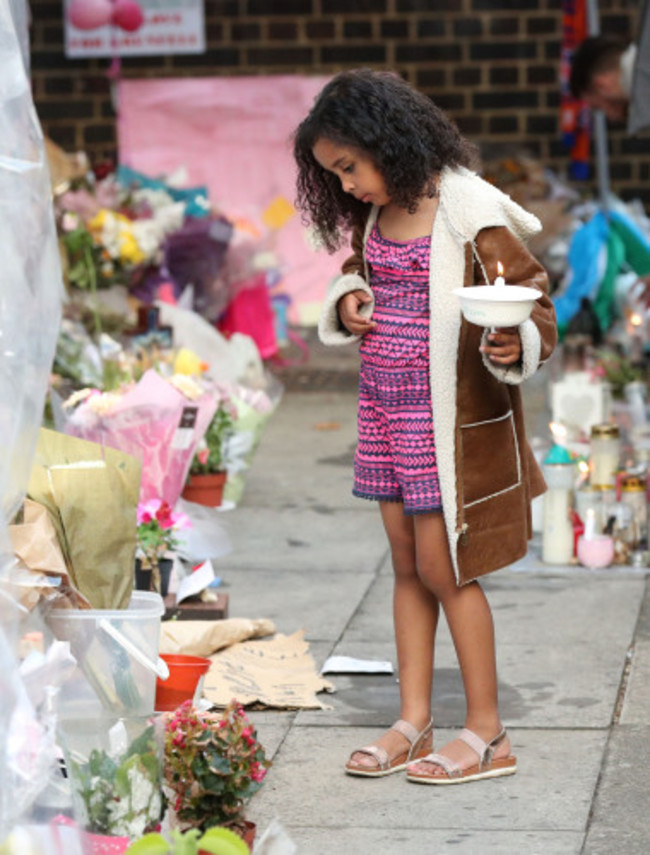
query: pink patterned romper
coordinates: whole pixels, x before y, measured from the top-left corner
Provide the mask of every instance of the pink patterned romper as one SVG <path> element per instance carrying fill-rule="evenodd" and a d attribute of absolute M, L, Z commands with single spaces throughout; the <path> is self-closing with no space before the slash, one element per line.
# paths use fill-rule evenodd
<path fill-rule="evenodd" d="M 441 510 L 441 500 L 433 429 L 429 371 L 429 272 L 430 236 L 398 243 L 384 238 L 375 222 L 367 242 L 366 255 L 375 302 L 373 318 L 377 326 L 363 336 L 360 348 L 361 362 L 358 421 L 359 440 L 354 463 L 354 495 L 372 500 L 403 502 L 405 514 L 410 515 Z"/>

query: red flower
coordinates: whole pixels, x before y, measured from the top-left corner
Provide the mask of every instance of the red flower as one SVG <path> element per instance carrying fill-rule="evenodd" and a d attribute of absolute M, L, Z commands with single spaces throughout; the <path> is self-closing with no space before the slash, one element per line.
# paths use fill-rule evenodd
<path fill-rule="evenodd" d="M 156 514 L 156 518 L 162 529 L 167 529 L 172 528 L 174 524 L 172 517 L 172 509 L 167 502 L 162 502 L 161 505 Z"/>

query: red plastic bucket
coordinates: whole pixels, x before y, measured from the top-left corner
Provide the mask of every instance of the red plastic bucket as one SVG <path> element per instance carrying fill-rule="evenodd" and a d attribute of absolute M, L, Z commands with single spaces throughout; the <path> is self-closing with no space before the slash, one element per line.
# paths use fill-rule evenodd
<path fill-rule="evenodd" d="M 167 663 L 170 673 L 169 678 L 164 681 L 157 678 L 156 689 L 155 707 L 156 711 L 173 711 L 185 701 L 193 699 L 199 680 L 208 670 L 211 664 L 209 659 L 201 657 L 179 654 L 160 654 L 161 658 Z"/>

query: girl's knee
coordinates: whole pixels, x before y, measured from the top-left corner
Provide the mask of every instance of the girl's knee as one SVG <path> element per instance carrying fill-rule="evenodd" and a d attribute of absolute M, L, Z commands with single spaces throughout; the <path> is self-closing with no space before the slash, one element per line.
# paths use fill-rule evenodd
<path fill-rule="evenodd" d="M 427 563 L 421 564 L 417 566 L 417 573 L 423 585 L 441 602 L 457 593 L 459 589 L 452 568 L 451 572 L 445 561 L 431 565 Z"/>

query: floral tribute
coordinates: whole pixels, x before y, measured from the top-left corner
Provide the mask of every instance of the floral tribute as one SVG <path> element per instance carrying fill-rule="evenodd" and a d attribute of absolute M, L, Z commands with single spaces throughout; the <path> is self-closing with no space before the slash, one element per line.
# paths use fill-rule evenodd
<path fill-rule="evenodd" d="M 81 805 L 86 829 L 94 833 L 135 838 L 157 827 L 162 817 L 164 805 L 160 789 L 160 771 L 154 726 L 150 725 L 144 732 L 131 743 L 125 753 L 117 758 L 107 751 L 94 748 L 86 762 L 75 762 L 69 758 L 67 764 L 75 794 Z"/>
<path fill-rule="evenodd" d="M 151 566 L 157 563 L 167 551 L 174 551 L 178 546 L 177 532 L 181 529 L 189 528 L 191 524 L 188 515 L 181 513 L 175 513 L 167 503 L 159 499 L 153 499 L 138 505 L 137 516 L 137 538 L 139 557 Z"/>
<path fill-rule="evenodd" d="M 243 825 L 245 804 L 262 785 L 270 762 L 266 758 L 264 750 L 258 741 L 256 731 L 239 703 L 234 699 L 221 714 L 198 711 L 188 700 L 165 719 L 163 784 L 181 829 L 197 828 L 203 830 L 216 825 L 235 827 Z"/>

